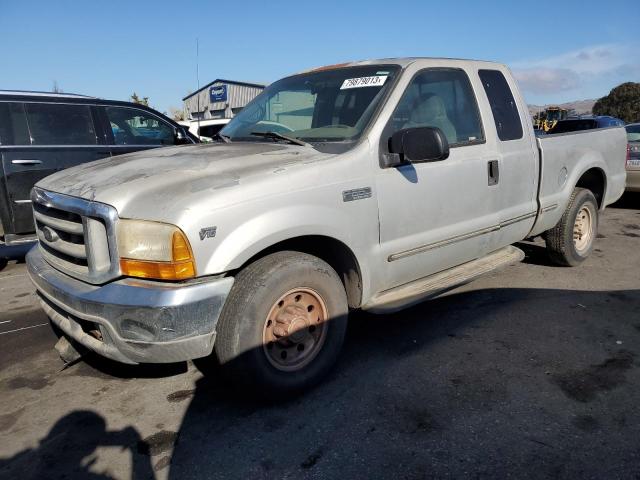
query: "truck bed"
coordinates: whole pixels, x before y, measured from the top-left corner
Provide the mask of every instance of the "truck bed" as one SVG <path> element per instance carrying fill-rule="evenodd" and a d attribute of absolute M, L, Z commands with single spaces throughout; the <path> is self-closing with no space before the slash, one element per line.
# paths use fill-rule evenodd
<path fill-rule="evenodd" d="M 539 197 L 539 215 L 532 231 L 532 236 L 537 235 L 553 227 L 560 219 L 565 209 L 573 187 L 586 171 L 590 171 L 592 176 L 603 175 L 606 179 L 604 191 L 600 195 L 596 194 L 600 209 L 616 201 L 624 191 L 626 175 L 625 169 L 626 153 L 626 130 L 620 126 L 600 129 L 554 134 L 537 137 L 540 166 Z"/>

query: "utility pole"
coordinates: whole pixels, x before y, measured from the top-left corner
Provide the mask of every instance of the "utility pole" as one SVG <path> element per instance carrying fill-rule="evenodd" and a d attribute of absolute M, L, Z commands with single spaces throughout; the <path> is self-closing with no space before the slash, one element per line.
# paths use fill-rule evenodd
<path fill-rule="evenodd" d="M 200 135 L 200 97 L 201 91 L 200 93 L 199 70 L 199 39 L 197 36 L 196 41 L 196 66 L 197 88 L 197 103 L 198 117 L 197 115 L 198 124 L 197 122 L 198 127 L 197 132 L 198 130 L 198 138 Z"/>

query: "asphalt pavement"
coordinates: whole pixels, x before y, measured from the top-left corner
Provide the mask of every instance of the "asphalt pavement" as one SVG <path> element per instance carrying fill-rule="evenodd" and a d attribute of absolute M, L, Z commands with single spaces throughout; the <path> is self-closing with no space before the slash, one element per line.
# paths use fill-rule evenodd
<path fill-rule="evenodd" d="M 173 478 L 246 479 L 279 478 L 357 479 L 482 478 L 640 478 L 640 195 L 627 195 L 603 215 L 594 254 L 579 268 L 560 268 L 548 264 L 540 241 L 520 244 L 527 256 L 524 262 L 481 279 L 435 300 L 392 315 L 353 314 L 344 351 L 333 373 L 319 387 L 284 404 L 267 404 L 262 398 L 237 393 L 214 371 L 205 376 L 191 363 L 154 366 L 123 366 L 91 356 L 65 370 L 53 347 L 56 339 L 37 303 L 23 263 L 13 260 L 0 273 L 0 478 Z"/>

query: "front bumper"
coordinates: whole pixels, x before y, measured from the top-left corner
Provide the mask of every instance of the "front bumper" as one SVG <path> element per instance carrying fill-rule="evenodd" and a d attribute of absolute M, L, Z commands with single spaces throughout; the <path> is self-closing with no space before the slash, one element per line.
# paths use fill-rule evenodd
<path fill-rule="evenodd" d="M 625 172 L 627 173 L 626 186 L 625 191 L 640 192 L 640 170 L 629 170 L 629 169 Z"/>
<path fill-rule="evenodd" d="M 127 278 L 99 286 L 88 284 L 64 274 L 52 267 L 43 258 L 37 245 L 29 251 L 26 258 L 29 274 L 35 286 L 43 308 L 53 322 L 67 335 L 85 347 L 113 360 L 125 363 L 169 363 L 207 356 L 212 352 L 215 336 L 215 328 L 222 308 L 234 281 L 233 277 L 228 277 L 195 281 L 181 284 L 139 280 Z"/>

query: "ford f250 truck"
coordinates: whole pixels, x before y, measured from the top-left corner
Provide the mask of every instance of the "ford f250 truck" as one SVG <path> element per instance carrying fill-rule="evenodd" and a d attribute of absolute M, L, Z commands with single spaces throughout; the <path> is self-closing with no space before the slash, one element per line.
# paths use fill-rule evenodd
<path fill-rule="evenodd" d="M 511 244 L 543 234 L 551 258 L 560 265 L 577 266 L 592 252 L 600 213 L 622 195 L 625 183 L 626 135 L 620 127 L 535 137 L 526 105 L 508 68 L 496 63 L 447 59 L 409 58 L 366 61 L 325 67 L 290 76 L 271 84 L 222 130 L 218 143 L 139 152 L 77 166 L 40 180 L 31 194 L 39 244 L 28 253 L 28 268 L 43 307 L 57 329 L 77 343 L 121 363 L 156 363 L 210 357 L 236 380 L 279 396 L 301 390 L 318 381 L 331 368 L 342 346 L 349 310 L 360 309 L 378 313 L 392 312 L 452 289 L 485 273 L 522 260 L 523 252 Z"/>

